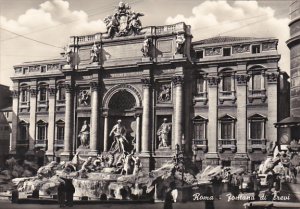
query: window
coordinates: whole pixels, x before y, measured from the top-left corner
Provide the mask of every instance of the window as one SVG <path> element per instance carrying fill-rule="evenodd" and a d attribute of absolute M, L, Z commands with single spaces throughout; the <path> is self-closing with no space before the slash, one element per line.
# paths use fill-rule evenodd
<path fill-rule="evenodd" d="M 264 139 L 265 137 L 265 133 L 264 128 L 265 130 L 265 124 L 266 118 L 265 116 L 258 114 L 256 114 L 248 118 L 249 122 L 249 138 L 252 139 Z"/>
<path fill-rule="evenodd" d="M 223 48 L 223 56 L 231 56 L 231 48 Z"/>
<path fill-rule="evenodd" d="M 252 54 L 255 54 L 260 53 L 260 45 L 253 45 L 252 48 Z"/>
<path fill-rule="evenodd" d="M 65 87 L 61 84 L 59 85 L 58 86 L 57 99 L 61 101 L 64 100 L 65 100 Z"/>
<path fill-rule="evenodd" d="M 197 51 L 196 54 L 196 58 L 199 59 L 203 58 L 203 50 L 199 51 Z"/>
<path fill-rule="evenodd" d="M 37 140 L 39 140 L 43 141 L 47 139 L 47 123 L 45 121 L 41 120 L 37 122 Z"/>
<path fill-rule="evenodd" d="M 40 101 L 46 101 L 47 99 L 47 89 L 45 87 L 41 87 L 43 88 L 40 88 Z"/>
<path fill-rule="evenodd" d="M 227 92 L 231 91 L 231 82 L 232 78 L 231 80 L 231 75 L 225 75 L 224 77 L 223 75 L 222 89 L 223 91 L 227 91 Z"/>
<path fill-rule="evenodd" d="M 262 75 L 258 74 L 253 74 L 252 79 L 252 89 L 255 90 L 261 90 L 262 88 L 261 82 L 262 78 Z"/>
<path fill-rule="evenodd" d="M 57 129 L 55 130 L 57 130 L 56 137 L 57 140 L 64 140 L 64 128 L 65 124 L 64 121 L 60 120 L 55 124 L 57 125 Z"/>
<path fill-rule="evenodd" d="M 28 92 L 27 88 L 22 88 L 21 91 L 21 102 L 27 102 L 28 100 Z"/>
<path fill-rule="evenodd" d="M 206 131 L 207 119 L 203 117 L 198 115 L 199 116 L 194 117 L 193 120 L 193 136 L 194 140 L 205 140 L 206 138 Z"/>
<path fill-rule="evenodd" d="M 203 77 L 201 76 L 197 78 L 196 83 L 196 88 L 197 94 L 205 92 L 205 81 Z"/>
<path fill-rule="evenodd" d="M 20 120 L 19 127 L 19 140 L 28 140 L 28 127 L 29 125 L 26 121 L 22 120 L 21 122 Z"/>
<path fill-rule="evenodd" d="M 235 139 L 235 118 L 231 116 L 226 114 L 226 115 L 222 117 L 219 119 L 220 127 L 219 137 L 226 140 Z"/>

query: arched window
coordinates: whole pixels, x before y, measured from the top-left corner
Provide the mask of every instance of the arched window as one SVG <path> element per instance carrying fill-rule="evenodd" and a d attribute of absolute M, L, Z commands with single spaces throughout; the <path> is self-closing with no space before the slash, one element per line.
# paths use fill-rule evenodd
<path fill-rule="evenodd" d="M 29 86 L 25 84 L 23 85 L 21 85 L 20 90 L 20 95 L 21 105 L 23 104 L 27 104 L 29 101 Z"/>
<path fill-rule="evenodd" d="M 230 101 L 234 103 L 236 101 L 235 86 L 235 75 L 233 70 L 231 69 L 223 69 L 219 74 L 220 79 L 219 92 L 219 100 L 222 105 L 224 101 Z"/>
<path fill-rule="evenodd" d="M 38 101 L 42 102 L 46 102 L 48 99 L 48 90 L 47 92 L 48 85 L 44 83 L 41 83 L 39 86 L 39 88 Z"/>
<path fill-rule="evenodd" d="M 249 89 L 256 90 L 261 90 L 265 89 L 265 85 L 264 78 L 265 69 L 261 67 L 252 67 L 248 72 L 250 76 Z"/>
<path fill-rule="evenodd" d="M 65 99 L 65 87 L 63 82 L 59 82 L 61 83 L 58 83 L 57 88 L 57 100 L 60 101 L 64 101 Z"/>

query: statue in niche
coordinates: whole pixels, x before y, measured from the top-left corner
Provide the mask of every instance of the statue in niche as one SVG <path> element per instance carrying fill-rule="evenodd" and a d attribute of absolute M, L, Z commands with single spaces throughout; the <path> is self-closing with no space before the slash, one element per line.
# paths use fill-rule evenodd
<path fill-rule="evenodd" d="M 90 104 L 90 94 L 89 90 L 81 90 L 79 93 L 79 97 L 78 102 L 79 100 L 79 105 L 84 106 L 89 106 Z"/>
<path fill-rule="evenodd" d="M 79 140 L 80 138 L 81 145 L 82 147 L 87 148 L 89 147 L 89 140 L 90 128 L 87 122 L 87 120 L 84 120 L 84 122 L 78 135 Z"/>
<path fill-rule="evenodd" d="M 143 57 L 151 57 L 151 53 L 150 49 L 151 43 L 151 39 L 147 38 L 149 39 L 145 39 L 143 42 L 143 45 L 141 49 L 142 53 L 143 53 Z"/>
<path fill-rule="evenodd" d="M 111 146 L 110 151 L 114 153 L 117 152 L 124 153 L 125 151 L 124 145 L 127 141 L 126 136 L 126 131 L 127 133 L 125 126 L 124 126 L 120 123 L 122 122 L 119 118 L 116 125 L 114 125 L 111 131 L 109 136 L 112 136 L 113 134 L 114 140 Z"/>
<path fill-rule="evenodd" d="M 184 35 L 183 34 L 181 35 L 177 35 L 176 38 L 176 42 L 175 40 L 176 44 L 176 50 L 175 54 L 183 54 L 185 39 Z"/>
<path fill-rule="evenodd" d="M 90 52 L 91 63 L 95 62 L 99 62 L 100 60 L 99 61 L 100 50 L 99 46 L 97 46 L 94 42 L 94 44 L 91 49 Z"/>
<path fill-rule="evenodd" d="M 164 84 L 166 85 L 161 85 L 160 91 L 158 97 L 158 101 L 161 102 L 166 102 L 170 101 L 171 97 L 171 86 L 168 84 Z"/>
<path fill-rule="evenodd" d="M 169 134 L 171 130 L 171 124 L 167 123 L 167 118 L 165 118 L 164 117 L 163 122 L 159 128 L 157 132 L 158 137 L 159 141 L 159 145 L 158 146 L 159 148 L 166 147 L 170 146 L 170 143 Z"/>

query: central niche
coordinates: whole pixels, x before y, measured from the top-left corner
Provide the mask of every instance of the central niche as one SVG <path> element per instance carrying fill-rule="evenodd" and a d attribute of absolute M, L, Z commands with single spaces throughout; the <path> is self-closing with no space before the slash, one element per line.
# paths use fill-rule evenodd
<path fill-rule="evenodd" d="M 110 110 L 114 110 L 114 111 L 123 113 L 127 111 L 129 111 L 136 107 L 136 101 L 134 97 L 131 93 L 126 90 L 121 90 L 119 91 L 113 95 L 109 102 L 108 107 Z"/>

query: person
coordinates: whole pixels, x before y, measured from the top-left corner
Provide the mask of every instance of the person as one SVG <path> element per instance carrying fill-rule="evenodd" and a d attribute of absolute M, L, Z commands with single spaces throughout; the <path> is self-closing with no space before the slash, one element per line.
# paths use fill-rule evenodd
<path fill-rule="evenodd" d="M 254 199 L 255 201 L 259 201 L 260 199 L 259 194 L 261 189 L 261 185 L 260 180 L 259 178 L 255 178 L 254 185 Z"/>
<path fill-rule="evenodd" d="M 231 194 L 232 190 L 232 175 L 229 170 L 227 174 L 228 182 L 228 190 Z"/>
<path fill-rule="evenodd" d="M 204 192 L 205 202 L 205 209 L 214 209 L 214 198 L 213 194 L 212 189 L 211 187 L 207 187 L 205 194 Z"/>
<path fill-rule="evenodd" d="M 274 195 L 274 199 L 278 199 L 281 187 L 281 180 L 279 175 L 277 175 L 275 179 L 275 188 Z"/>
<path fill-rule="evenodd" d="M 233 176 L 233 181 L 232 188 L 233 186 L 232 191 L 232 195 L 236 197 L 239 195 L 239 187 L 240 183 L 236 173 L 234 173 Z"/>
<path fill-rule="evenodd" d="M 170 124 L 167 123 L 167 118 L 165 118 L 164 117 L 163 122 L 159 128 L 157 132 L 157 133 L 159 140 L 159 147 L 165 147 L 169 146 L 168 137 L 168 136 L 170 132 L 171 128 Z"/>
<path fill-rule="evenodd" d="M 267 180 L 268 189 L 272 189 L 274 184 L 274 177 L 272 172 L 269 172 L 267 176 L 266 182 Z"/>
<path fill-rule="evenodd" d="M 110 151 L 117 151 L 123 153 L 125 152 L 124 143 L 127 142 L 126 135 L 126 131 L 127 133 L 125 126 L 124 126 L 120 123 L 122 122 L 119 118 L 116 125 L 114 125 L 109 135 L 110 136 L 114 135 L 114 141 L 111 146 Z"/>
<path fill-rule="evenodd" d="M 73 196 L 75 192 L 75 188 L 73 184 L 72 185 L 72 180 L 67 180 L 69 181 L 66 181 L 65 189 L 66 193 L 66 205 L 70 207 L 74 206 L 73 205 Z"/>
<path fill-rule="evenodd" d="M 242 173 L 239 173 L 239 175 L 237 177 L 239 181 L 239 189 L 243 194 L 243 177 Z"/>
<path fill-rule="evenodd" d="M 89 142 L 89 138 L 90 128 L 87 122 L 87 120 L 84 120 L 84 122 L 81 128 L 80 132 L 78 136 L 80 138 L 81 146 L 86 147 L 88 146 Z"/>
<path fill-rule="evenodd" d="M 171 181 L 170 186 L 167 191 L 165 196 L 164 205 L 164 209 L 173 209 L 173 204 L 172 206 L 174 199 L 173 201 L 173 197 L 172 192 L 175 187 L 175 183 L 173 181 L 172 183 Z"/>
<path fill-rule="evenodd" d="M 66 193 L 65 188 L 65 184 L 62 182 L 61 181 L 57 189 L 58 203 L 60 207 L 64 207 L 65 205 L 65 195 Z"/>
<path fill-rule="evenodd" d="M 216 198 L 221 199 L 220 194 L 221 196 L 222 190 L 222 180 L 223 180 L 221 175 L 219 173 L 216 177 L 217 191 L 216 190 L 217 196 L 218 197 Z"/>
<path fill-rule="evenodd" d="M 273 193 L 269 187 L 268 189 L 265 193 L 266 202 L 267 201 L 273 201 L 273 197 L 274 197 Z"/>

